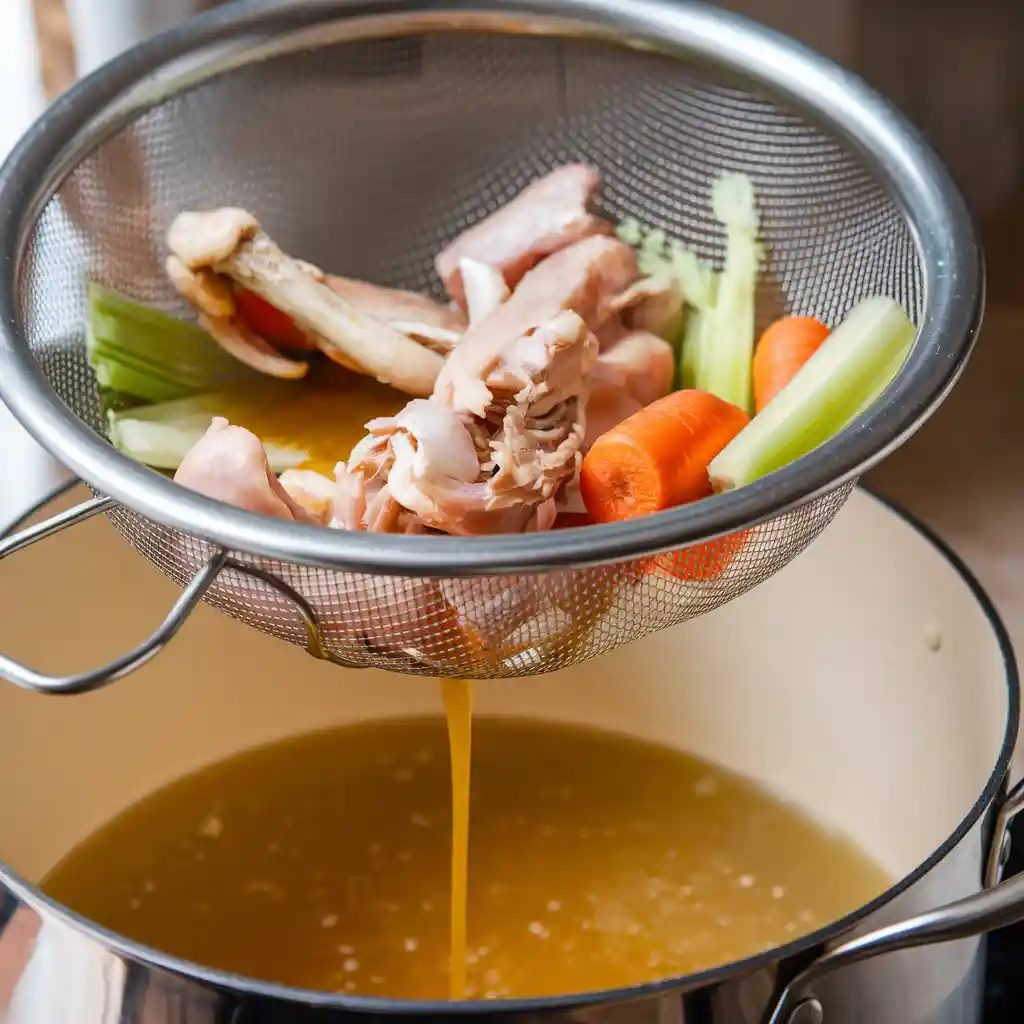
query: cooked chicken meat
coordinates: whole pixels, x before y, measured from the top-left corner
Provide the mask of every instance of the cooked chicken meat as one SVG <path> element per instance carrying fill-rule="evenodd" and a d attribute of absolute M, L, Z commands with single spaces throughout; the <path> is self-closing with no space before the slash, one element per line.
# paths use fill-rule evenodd
<path fill-rule="evenodd" d="M 615 385 L 634 397 L 640 404 L 645 406 L 664 396 L 671 390 L 675 368 L 675 354 L 671 345 L 656 335 L 643 330 L 632 330 L 623 334 L 621 338 L 599 355 L 592 376 L 593 385 Z"/>
<path fill-rule="evenodd" d="M 437 272 L 454 300 L 465 309 L 466 297 L 460 262 L 467 257 L 498 268 L 509 288 L 514 288 L 527 272 L 541 260 L 588 236 L 612 234 L 612 225 L 587 210 L 600 186 L 601 178 L 597 169 L 584 165 L 567 165 L 534 182 L 488 217 L 469 228 L 438 255 L 435 262 Z"/>
<path fill-rule="evenodd" d="M 313 470 L 289 469 L 283 472 L 279 478 L 279 483 L 292 500 L 318 522 L 325 525 L 329 524 L 332 517 L 335 494 L 334 482 L 329 478 Z"/>
<path fill-rule="evenodd" d="M 344 527 L 389 532 L 409 532 L 411 515 L 424 527 L 461 535 L 548 529 L 556 516 L 556 495 L 577 476 L 585 430 L 584 411 L 589 377 L 598 345 L 584 321 L 572 311 L 563 311 L 546 322 L 519 335 L 496 355 L 480 385 L 488 397 L 479 415 L 437 399 L 412 401 L 395 417 L 370 421 L 367 437 L 355 448 L 346 466 L 339 466 L 335 521 Z"/>
<path fill-rule="evenodd" d="M 429 395 L 442 364 L 442 356 L 386 323 L 360 311 L 329 286 L 318 270 L 285 254 L 260 228 L 255 218 L 241 210 L 222 209 L 204 212 L 186 212 L 177 217 L 168 231 L 168 243 L 174 258 L 172 278 L 186 297 L 199 290 L 204 296 L 198 307 L 205 311 L 204 281 L 210 283 L 209 272 L 228 278 L 263 299 L 290 318 L 328 357 L 413 395 Z M 237 352 L 248 342 L 256 346 L 256 336 L 230 317 L 214 318 L 204 312 L 210 332 L 230 350 Z M 264 351 L 257 361 L 268 367 L 272 364 Z M 233 335 L 226 334 L 229 324 L 237 329 Z M 298 371 L 279 375 L 301 376 Z"/>
<path fill-rule="evenodd" d="M 466 318 L 460 311 L 419 293 L 389 288 L 335 275 L 324 275 L 323 280 L 338 295 L 361 313 L 387 324 L 421 344 L 445 355 L 461 338 L 467 326 Z"/>
<path fill-rule="evenodd" d="M 230 281 L 205 268 L 192 271 L 176 256 L 167 257 L 165 266 L 169 279 L 181 295 L 196 307 L 200 326 L 210 334 L 224 349 L 241 362 L 264 374 L 284 379 L 297 379 L 305 376 L 308 370 L 308 362 L 287 358 L 246 325 L 237 315 L 236 303 Z"/>
<path fill-rule="evenodd" d="M 448 358 L 438 377 L 434 393 L 435 398 L 455 409 L 484 417 L 492 396 L 485 382 L 496 364 L 522 336 L 564 311 L 571 311 L 582 319 L 591 332 L 596 332 L 608 318 L 615 298 L 637 279 L 638 273 L 635 253 L 628 245 L 614 238 L 598 236 L 585 239 L 551 256 L 527 273 L 509 299 L 486 318 L 470 326 L 459 345 Z"/>
<path fill-rule="evenodd" d="M 265 449 L 258 437 L 242 427 L 230 425 L 226 419 L 216 416 L 207 431 L 185 456 L 174 476 L 175 482 L 207 496 L 249 511 L 287 520 L 312 523 L 319 521 L 293 499 L 270 470 Z"/>
<path fill-rule="evenodd" d="M 613 344 L 600 353 L 591 374 L 589 398 L 586 411 L 585 450 L 600 436 L 647 405 L 671 392 L 676 360 L 672 347 L 659 337 L 647 331 L 622 331 Z"/>
<path fill-rule="evenodd" d="M 509 298 L 511 291 L 500 270 L 493 266 L 465 256 L 459 263 L 467 310 L 470 324 L 474 324 L 490 315 L 504 302 Z"/>
<path fill-rule="evenodd" d="M 646 277 L 637 281 L 617 297 L 613 305 L 613 312 L 620 316 L 622 322 L 627 328 L 651 332 L 666 340 L 671 340 L 678 336 L 682 321 L 684 297 L 679 282 L 663 277 Z"/>

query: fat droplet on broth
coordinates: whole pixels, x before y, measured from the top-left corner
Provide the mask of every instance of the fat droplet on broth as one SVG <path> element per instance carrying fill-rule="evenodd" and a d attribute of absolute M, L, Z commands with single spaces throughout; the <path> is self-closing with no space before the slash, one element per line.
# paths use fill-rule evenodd
<path fill-rule="evenodd" d="M 223 822 L 221 818 L 215 815 L 209 815 L 202 823 L 199 828 L 199 835 L 205 838 L 215 839 L 219 837 L 223 831 Z"/>

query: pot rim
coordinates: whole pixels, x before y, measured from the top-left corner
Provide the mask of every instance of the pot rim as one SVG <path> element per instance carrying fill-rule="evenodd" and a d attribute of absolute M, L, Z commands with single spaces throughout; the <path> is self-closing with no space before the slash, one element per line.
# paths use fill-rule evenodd
<path fill-rule="evenodd" d="M 193 982 L 244 996 L 302 1004 L 308 1008 L 389 1015 L 464 1016 L 547 1012 L 644 999 L 672 992 L 709 987 L 819 947 L 839 937 L 910 888 L 949 855 L 996 800 L 1005 783 L 1018 735 L 1021 693 L 1017 661 L 1006 625 L 982 584 L 955 551 L 927 525 L 893 500 L 862 484 L 857 488 L 895 515 L 935 549 L 967 587 L 989 623 L 1003 663 L 1008 700 L 1006 729 L 996 762 L 981 794 L 950 836 L 917 867 L 871 901 L 823 927 L 776 948 L 695 973 L 632 986 L 553 996 L 486 1001 L 388 998 L 331 993 L 258 980 L 194 963 L 129 939 L 98 925 L 46 895 L 0 861 L 0 885 L 44 918 L 55 918 L 129 961 L 159 969 Z M 16 520 L 0 530 L 0 539 L 23 525 L 33 515 L 81 482 L 76 479 L 55 485 Z"/>

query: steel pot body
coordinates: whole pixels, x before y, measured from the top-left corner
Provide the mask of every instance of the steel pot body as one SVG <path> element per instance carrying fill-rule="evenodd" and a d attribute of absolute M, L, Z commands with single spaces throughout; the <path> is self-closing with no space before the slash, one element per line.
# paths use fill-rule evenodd
<path fill-rule="evenodd" d="M 128 803 L 183 773 L 257 743 L 332 724 L 439 709 L 439 695 L 431 681 L 330 667 L 200 605 L 173 644 L 129 680 L 95 693 L 60 701 L 1 686 L 0 855 L 7 907 L 0 939 L 0 1018 L 8 1024 L 250 1024 L 333 1021 L 383 1013 L 423 1017 L 508 1014 L 522 1021 L 542 1015 L 606 1024 L 759 1024 L 784 982 L 834 944 L 980 891 L 1016 731 L 1018 695 L 1012 655 L 995 612 L 960 565 L 904 517 L 859 491 L 820 540 L 779 575 L 725 608 L 575 669 L 533 679 L 478 684 L 477 705 L 482 713 L 530 716 L 611 728 L 682 748 L 752 777 L 855 838 L 898 882 L 873 904 L 822 931 L 750 961 L 652 987 L 550 1000 L 470 1006 L 361 1000 L 287 989 L 218 974 L 105 932 L 44 897 L 33 885 L 76 842 Z M 176 588 L 125 546 L 108 522 L 98 517 L 6 561 L 0 569 L 0 647 L 51 672 L 99 662 L 145 633 L 162 615 Z M 970 1024 L 978 1019 L 985 940 L 976 937 L 874 958 L 815 979 L 812 988 L 829 1024 Z M 783 1019 L 801 1023 L 821 1018 L 816 1005 L 789 1004 Z M 97 573 L 106 580 L 103 601 L 75 600 Z"/>

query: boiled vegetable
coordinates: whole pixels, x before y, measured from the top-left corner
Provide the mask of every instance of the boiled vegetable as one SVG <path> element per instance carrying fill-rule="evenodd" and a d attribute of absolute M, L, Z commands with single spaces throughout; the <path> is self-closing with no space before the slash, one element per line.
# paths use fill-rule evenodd
<path fill-rule="evenodd" d="M 758 222 L 752 183 L 744 174 L 725 174 L 717 180 L 712 190 L 712 200 L 715 217 L 726 227 L 726 253 L 725 266 L 719 277 L 714 307 L 706 315 L 710 320 L 697 357 L 696 386 L 734 404 L 748 413 L 753 412 L 751 378 L 751 369 L 755 336 L 755 296 L 761 250 L 757 242 Z"/>
<path fill-rule="evenodd" d="M 810 452 L 847 426 L 890 382 L 913 344 L 916 329 L 903 309 L 892 299 L 874 296 L 859 303 L 779 393 L 711 463 L 708 471 L 715 491 L 726 491 L 745 486 Z"/>
<path fill-rule="evenodd" d="M 752 181 L 744 174 L 733 173 L 720 175 L 712 187 L 712 210 L 726 231 L 726 260 L 720 273 L 661 230 L 648 228 L 631 218 L 619 225 L 618 236 L 636 247 L 640 272 L 650 276 L 667 276 L 680 283 L 687 309 L 679 359 L 678 383 L 682 388 L 708 391 L 750 412 L 753 408 L 751 388 L 751 363 L 755 334 L 754 317 L 757 276 L 762 254 L 758 239 L 759 224 Z"/>
<path fill-rule="evenodd" d="M 87 357 L 101 389 L 149 402 L 169 401 L 258 379 L 257 375 L 226 353 L 200 328 L 139 304 L 110 289 L 91 282 L 88 295 Z"/>
<path fill-rule="evenodd" d="M 645 407 L 598 438 L 584 458 L 580 476 L 580 489 L 587 511 L 596 522 L 609 522 L 645 515 L 709 496 L 712 491 L 707 472 L 708 464 L 749 422 L 744 410 L 713 395 L 688 389 L 666 396 Z"/>
<path fill-rule="evenodd" d="M 763 334 L 756 348 L 752 365 L 754 394 L 756 411 L 760 412 L 793 377 L 828 337 L 830 329 L 812 317 L 800 316 L 788 316 L 776 321 Z"/>
<path fill-rule="evenodd" d="M 240 319 L 254 332 L 276 347 L 287 350 L 304 351 L 315 348 L 291 318 L 258 295 L 236 285 L 234 291 L 237 313 Z"/>
<path fill-rule="evenodd" d="M 365 435 L 365 424 L 373 418 L 395 415 L 404 405 L 407 397 L 393 389 L 325 362 L 311 369 L 310 377 L 299 384 L 262 377 L 244 387 L 204 394 L 187 399 L 107 412 L 108 435 L 112 443 L 126 454 L 155 468 L 176 470 L 185 452 L 206 430 L 217 415 L 256 434 L 265 444 L 273 471 L 296 467 L 315 470 L 333 477 L 335 463 L 346 460 L 355 444 Z"/>

